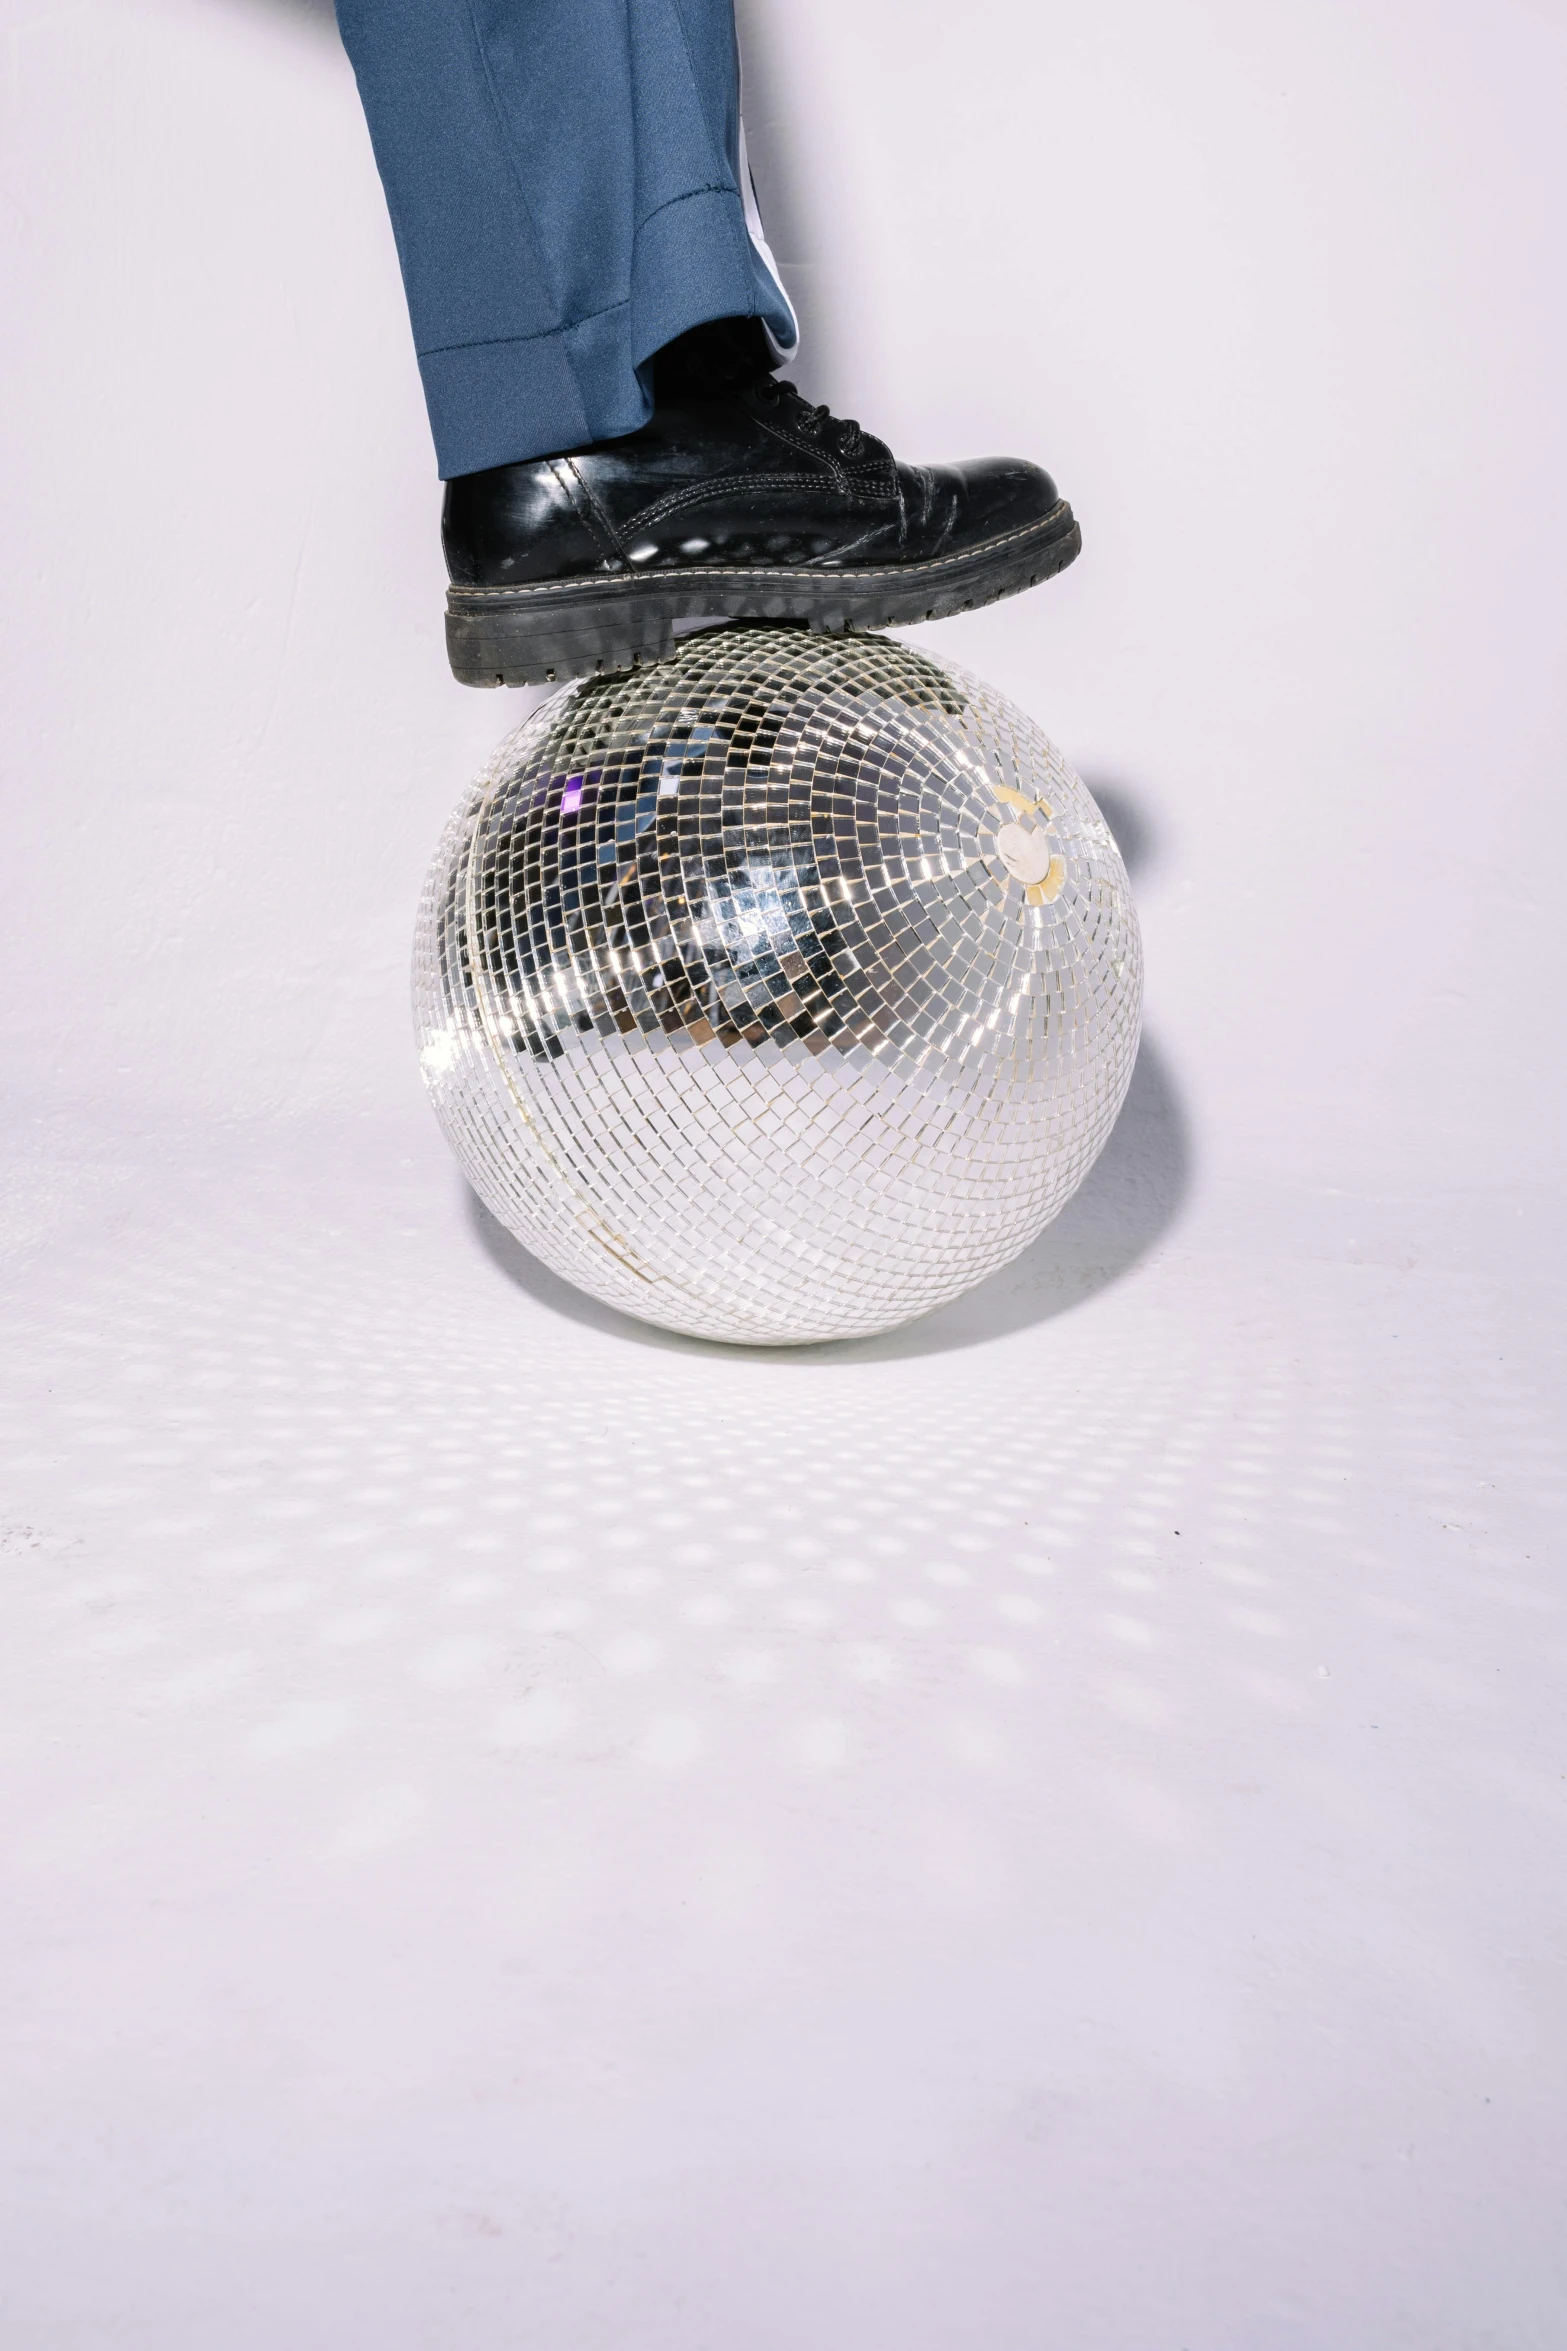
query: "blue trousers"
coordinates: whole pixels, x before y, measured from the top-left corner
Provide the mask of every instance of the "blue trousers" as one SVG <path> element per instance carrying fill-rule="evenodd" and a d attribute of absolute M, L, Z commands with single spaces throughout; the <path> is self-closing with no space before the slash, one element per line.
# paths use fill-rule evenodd
<path fill-rule="evenodd" d="M 717 317 L 758 316 L 783 353 L 795 344 L 794 318 L 766 252 L 742 160 L 733 0 L 336 0 L 340 28 L 355 70 L 390 208 L 441 475 L 452 476 L 635 431 L 651 414 L 647 361 L 678 333 Z"/>

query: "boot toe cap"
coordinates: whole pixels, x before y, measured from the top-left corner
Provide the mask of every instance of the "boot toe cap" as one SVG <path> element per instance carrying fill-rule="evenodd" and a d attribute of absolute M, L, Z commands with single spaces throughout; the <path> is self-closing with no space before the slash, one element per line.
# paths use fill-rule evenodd
<path fill-rule="evenodd" d="M 965 462 L 952 468 L 959 488 L 959 530 L 965 539 L 990 537 L 1045 521 L 1061 504 L 1060 494 L 1052 477 L 1039 466 L 1017 458 L 990 458 Z"/>

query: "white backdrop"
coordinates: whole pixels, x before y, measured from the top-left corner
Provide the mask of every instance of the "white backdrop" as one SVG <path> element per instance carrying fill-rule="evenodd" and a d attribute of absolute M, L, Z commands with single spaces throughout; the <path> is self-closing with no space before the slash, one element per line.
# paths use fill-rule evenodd
<path fill-rule="evenodd" d="M 444 666 L 437 494 L 391 240 L 347 63 L 316 0 L 3 0 L 6 1246 L 15 1277 L 4 1530 L 13 1888 L 4 1905 L 21 2089 L 0 2115 L 13 2339 L 33 2345 L 757 2345 L 1552 2351 L 1563 2340 L 1561 1894 L 1559 1175 L 1565 437 L 1561 0 L 1196 2 L 744 0 L 749 137 L 771 236 L 805 322 L 800 382 L 919 460 L 1011 449 L 1049 463 L 1085 524 L 1084 558 L 1048 589 L 923 633 L 1021 699 L 1098 789 L 1128 852 L 1149 949 L 1148 1042 L 1124 1126 L 1083 1198 L 1015 1271 L 921 1330 L 865 1347 L 770 1360 L 640 1337 L 565 1294 L 467 1206 L 418 1095 L 405 968 L 416 889 L 442 819 L 521 701 L 458 689 Z"/>

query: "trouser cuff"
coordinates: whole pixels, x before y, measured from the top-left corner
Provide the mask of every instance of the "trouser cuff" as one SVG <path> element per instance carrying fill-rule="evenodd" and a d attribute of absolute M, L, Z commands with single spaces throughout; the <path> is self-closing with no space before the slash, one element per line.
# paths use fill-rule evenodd
<path fill-rule="evenodd" d="M 421 353 L 419 359 L 442 478 L 556 453 L 635 431 L 648 420 L 652 406 L 644 362 L 675 336 L 717 317 L 756 315 L 785 340 L 792 334 L 792 317 L 781 291 L 751 244 L 739 196 L 730 190 L 702 189 L 662 206 L 637 232 L 629 297 L 592 319 L 526 338 L 466 344 Z"/>

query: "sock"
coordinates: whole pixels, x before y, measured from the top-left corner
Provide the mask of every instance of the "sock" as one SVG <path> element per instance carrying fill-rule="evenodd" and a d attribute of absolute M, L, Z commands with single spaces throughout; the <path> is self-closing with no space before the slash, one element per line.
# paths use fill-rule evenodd
<path fill-rule="evenodd" d="M 718 398 L 738 393 L 774 370 L 762 325 L 755 317 L 720 318 L 690 329 L 661 348 L 652 359 L 655 404 L 697 398 Z"/>

